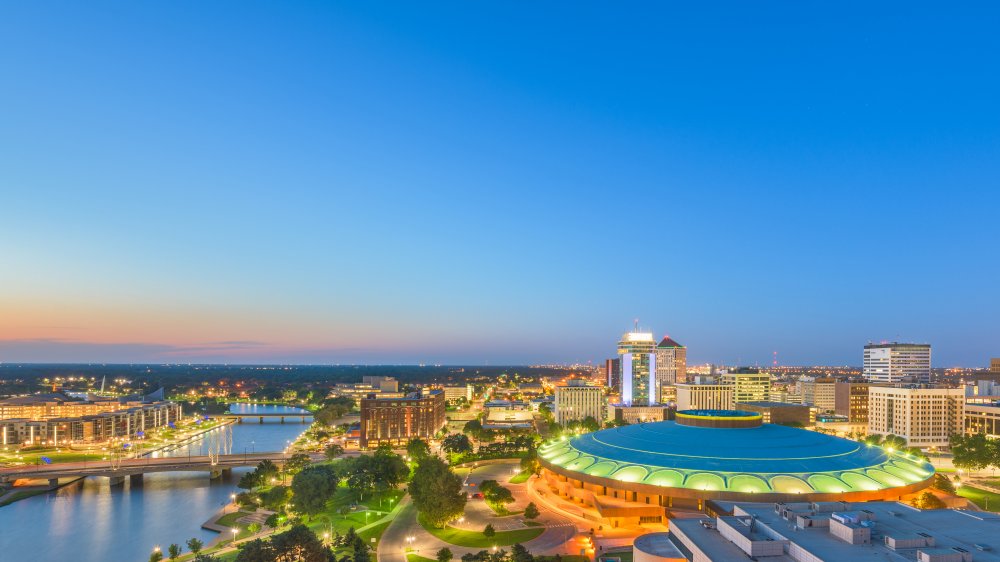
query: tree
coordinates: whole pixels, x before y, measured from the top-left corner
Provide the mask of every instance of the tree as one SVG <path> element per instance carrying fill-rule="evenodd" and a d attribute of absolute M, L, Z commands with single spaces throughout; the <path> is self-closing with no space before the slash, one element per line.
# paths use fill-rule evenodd
<path fill-rule="evenodd" d="M 257 533 L 261 530 L 261 526 L 259 523 L 253 522 L 255 523 L 250 523 L 247 528 L 248 532 L 252 535 Z"/>
<path fill-rule="evenodd" d="M 984 433 L 966 436 L 958 435 L 953 436 L 951 440 L 951 448 L 953 456 L 953 462 L 956 467 L 972 471 L 976 471 L 1000 464 L 1000 448 L 995 441 L 988 439 Z"/>
<path fill-rule="evenodd" d="M 261 485 L 259 474 L 255 471 L 251 471 L 243 474 L 237 484 L 238 487 L 243 489 L 250 490 Z"/>
<path fill-rule="evenodd" d="M 530 447 L 520 461 L 520 468 L 524 471 L 529 472 L 533 474 L 539 471 L 540 465 L 537 454 L 537 450 L 533 447 Z"/>
<path fill-rule="evenodd" d="M 163 560 L 163 554 L 157 547 L 151 554 L 149 558 L 149 562 L 159 562 Z"/>
<path fill-rule="evenodd" d="M 196 555 L 200 552 L 203 547 L 203 542 L 196 538 L 190 538 L 186 543 L 190 551 Z"/>
<path fill-rule="evenodd" d="M 180 556 L 181 552 L 181 547 L 177 544 L 170 544 L 168 548 L 168 558 L 171 560 L 175 560 Z"/>
<path fill-rule="evenodd" d="M 453 553 L 449 548 L 445 547 L 437 551 L 436 558 L 437 562 L 450 562 L 453 557 Z"/>
<path fill-rule="evenodd" d="M 496 532 L 492 524 L 487 524 L 485 528 L 484 527 L 483 535 L 488 538 L 491 538 L 495 536 Z"/>
<path fill-rule="evenodd" d="M 956 490 L 951 480 L 943 474 L 939 473 L 935 473 L 935 474 L 932 486 L 933 487 L 941 491 L 952 495 L 956 494 Z"/>
<path fill-rule="evenodd" d="M 406 447 L 407 453 L 413 459 L 418 461 L 429 456 L 430 454 L 430 448 L 428 444 L 425 440 L 418 438 L 414 438 L 409 440 Z"/>
<path fill-rule="evenodd" d="M 261 499 L 263 506 L 273 511 L 278 509 L 289 501 L 291 493 L 290 489 L 287 486 L 277 485 L 259 495 Z"/>
<path fill-rule="evenodd" d="M 467 422 L 463 427 L 463 434 L 471 436 L 474 438 L 478 438 L 482 435 L 483 431 L 482 423 L 478 419 L 474 419 Z"/>
<path fill-rule="evenodd" d="M 254 472 L 256 472 L 261 480 L 262 484 L 265 484 L 269 483 L 271 479 L 276 477 L 279 473 L 279 468 L 270 460 L 266 459 L 257 464 Z"/>
<path fill-rule="evenodd" d="M 530 520 L 539 517 L 540 513 L 535 504 L 532 502 L 526 506 L 524 513 L 524 517 Z"/>
<path fill-rule="evenodd" d="M 306 562 L 328 562 L 328 551 L 313 531 L 304 525 L 294 525 L 289 531 L 275 535 L 271 540 L 271 546 L 273 547 L 276 559 L 283 560 Z"/>
<path fill-rule="evenodd" d="M 309 466 L 312 462 L 310 456 L 305 453 L 295 453 L 287 460 L 284 466 L 285 471 L 293 474 Z"/>
<path fill-rule="evenodd" d="M 463 512 L 467 500 L 466 495 L 463 491 L 462 479 L 450 470 L 442 460 L 436 457 L 430 457 L 420 462 L 409 485 L 408 490 L 415 506 L 428 523 L 437 527 L 442 527 L 449 521 L 459 516 Z"/>
<path fill-rule="evenodd" d="M 330 444 L 325 448 L 324 453 L 325 457 L 329 460 L 333 460 L 340 456 L 344 454 L 344 448 L 337 444 Z"/>
<path fill-rule="evenodd" d="M 442 440 L 442 450 L 451 453 L 457 454 L 471 452 L 472 450 L 472 445 L 469 437 L 463 434 L 458 433 L 449 435 Z"/>
<path fill-rule="evenodd" d="M 512 545 L 511 556 L 511 562 L 534 562 L 535 558 L 524 546 L 519 543 Z"/>
<path fill-rule="evenodd" d="M 305 468 L 293 477 L 291 488 L 294 496 L 296 510 L 302 513 L 313 515 L 322 511 L 326 504 L 333 496 L 339 481 L 337 474 L 333 467 L 329 465 L 318 465 Z"/>
<path fill-rule="evenodd" d="M 922 509 L 941 509 L 946 507 L 945 503 L 930 491 L 925 491 L 918 499 L 914 500 L 913 505 Z"/>
<path fill-rule="evenodd" d="M 275 550 L 269 540 L 255 539 L 245 543 L 241 547 L 236 558 L 236 562 L 274 562 L 277 558 Z"/>

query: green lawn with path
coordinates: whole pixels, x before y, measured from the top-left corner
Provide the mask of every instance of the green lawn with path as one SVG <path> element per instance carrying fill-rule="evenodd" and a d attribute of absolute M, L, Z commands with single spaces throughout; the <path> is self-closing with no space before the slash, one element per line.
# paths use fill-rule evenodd
<path fill-rule="evenodd" d="M 978 488 L 965 484 L 957 489 L 957 495 L 968 499 L 981 508 L 991 511 L 1000 511 L 1000 494 Z"/>
<path fill-rule="evenodd" d="M 418 517 L 418 521 L 424 529 L 442 541 L 458 546 L 473 548 L 490 548 L 494 546 L 507 546 L 519 543 L 525 543 L 538 537 L 545 531 L 544 527 L 534 527 L 509 531 L 497 531 L 493 537 L 486 537 L 481 531 L 468 531 L 449 526 L 442 529 L 436 528 L 426 523 L 422 517 Z"/>
<path fill-rule="evenodd" d="M 436 559 L 429 558 L 414 554 L 410 553 L 406 555 L 407 559 L 407 562 L 436 562 Z"/>
<path fill-rule="evenodd" d="M 521 471 L 510 479 L 509 482 L 512 484 L 519 484 L 527 482 L 533 474 L 531 471 Z"/>

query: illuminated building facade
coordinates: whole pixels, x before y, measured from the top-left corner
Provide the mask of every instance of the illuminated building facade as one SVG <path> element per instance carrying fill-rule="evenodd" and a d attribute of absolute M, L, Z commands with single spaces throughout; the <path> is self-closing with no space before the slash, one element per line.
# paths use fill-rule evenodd
<path fill-rule="evenodd" d="M 444 393 L 440 390 L 433 390 L 425 397 L 418 393 L 413 393 L 402 398 L 366 398 L 361 400 L 361 412 L 359 445 L 363 448 L 373 447 L 383 443 L 395 445 L 404 444 L 411 438 L 431 439 L 446 423 L 446 403 Z"/>
<path fill-rule="evenodd" d="M 602 387 L 587 385 L 584 380 L 576 379 L 570 381 L 565 385 L 555 386 L 555 416 L 556 422 L 561 424 L 571 421 L 581 421 L 590 416 L 599 423 L 604 420 L 606 403 Z"/>
<path fill-rule="evenodd" d="M 769 401 L 771 389 L 771 374 L 755 368 L 744 367 L 721 372 L 720 380 L 723 384 L 731 386 L 733 394 L 733 401 L 737 404 L 745 402 Z"/>
<path fill-rule="evenodd" d="M 763 423 L 761 415 L 744 411 L 677 411 L 677 420 L 624 426 L 544 443 L 539 449 L 543 480 L 553 495 L 585 508 L 584 516 L 611 526 L 662 523 L 670 509 L 703 509 L 705 500 L 771 502 L 893 500 L 930 486 L 935 469 L 921 458 L 808 430 Z"/>
<path fill-rule="evenodd" d="M 885 435 L 891 434 L 904 438 L 910 447 L 949 447 L 951 435 L 963 433 L 965 425 L 964 413 L 965 393 L 963 388 L 936 388 L 919 385 L 888 387 L 874 385 L 869 387 L 869 414 L 868 425 L 870 434 Z"/>
<path fill-rule="evenodd" d="M 869 344 L 864 347 L 863 368 L 863 377 L 871 383 L 893 384 L 909 381 L 926 384 L 931 382 L 931 346 L 926 344 L 902 343 L 895 342 L 879 344 Z"/>
<path fill-rule="evenodd" d="M 656 345 L 655 354 L 655 379 L 654 388 L 655 396 L 651 403 L 662 404 L 668 401 L 663 395 L 663 389 L 676 384 L 687 382 L 686 369 L 686 348 L 671 338 L 665 337 Z"/>
<path fill-rule="evenodd" d="M 656 402 L 655 382 L 656 366 L 655 341 L 651 332 L 626 332 L 618 344 L 618 350 L 621 372 L 621 402 L 625 404 L 645 405 Z"/>

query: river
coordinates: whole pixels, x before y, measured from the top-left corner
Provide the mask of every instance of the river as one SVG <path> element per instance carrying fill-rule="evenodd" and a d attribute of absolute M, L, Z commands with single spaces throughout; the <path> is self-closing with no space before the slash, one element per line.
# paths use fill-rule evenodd
<path fill-rule="evenodd" d="M 232 476 L 210 481 L 207 473 L 193 472 L 147 474 L 142 484 L 133 486 L 128 479 L 122 487 L 110 487 L 106 478 L 88 478 L 50 493 L 29 498 L 0 508 L 0 559 L 13 561 L 140 562 L 147 560 L 154 546 L 158 545 L 165 551 L 168 544 L 177 543 L 187 551 L 184 542 L 195 536 L 207 544 L 219 534 L 201 529 L 200 525 L 227 503 L 241 475 L 251 469 L 234 469 Z M 278 452 L 308 428 L 297 418 L 289 418 L 284 425 L 276 419 L 259 424 L 256 419 L 232 425 L 232 452 Z M 233 404 L 230 411 L 245 413 L 299 413 L 303 410 L 281 406 L 245 404 Z M 206 437 L 159 456 L 181 456 L 206 454 L 206 448 L 215 437 Z"/>

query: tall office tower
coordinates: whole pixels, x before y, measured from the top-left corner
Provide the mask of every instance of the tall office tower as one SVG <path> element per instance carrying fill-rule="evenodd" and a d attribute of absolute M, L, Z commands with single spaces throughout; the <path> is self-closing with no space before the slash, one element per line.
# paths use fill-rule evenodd
<path fill-rule="evenodd" d="M 621 390 L 621 361 L 618 357 L 614 359 L 607 359 L 605 363 L 605 374 L 607 382 L 607 386 L 611 388 L 614 393 L 620 394 Z"/>
<path fill-rule="evenodd" d="M 870 343 L 864 346 L 864 354 L 863 375 L 869 382 L 894 384 L 902 382 L 911 377 L 913 382 L 922 383 L 930 383 L 931 377 L 931 346 L 927 344 L 899 343 L 892 343 L 874 344 Z"/>
<path fill-rule="evenodd" d="M 666 402 L 662 391 L 663 387 L 686 382 L 686 348 L 666 335 L 655 348 L 655 377 L 654 394 L 651 403 L 661 404 Z"/>
<path fill-rule="evenodd" d="M 914 385 L 902 387 L 869 386 L 869 411 L 868 425 L 870 434 L 887 435 L 892 434 L 906 439 L 908 446 L 924 448 L 950 446 L 950 436 L 964 432 L 965 393 L 963 388 L 930 388 Z"/>
<path fill-rule="evenodd" d="M 770 396 L 771 386 L 771 374 L 754 368 L 745 367 L 726 371 L 721 374 L 721 383 L 732 386 L 733 390 L 733 399 L 734 403 L 768 401 Z"/>
<path fill-rule="evenodd" d="M 588 386 L 582 379 L 569 380 L 566 385 L 555 386 L 555 414 L 556 422 L 561 424 L 571 421 L 583 420 L 588 417 L 594 418 L 598 423 L 602 423 L 605 418 L 605 412 L 606 402 L 602 388 L 597 386 Z"/>
<path fill-rule="evenodd" d="M 656 359 L 655 349 L 656 345 L 652 332 L 626 332 L 618 344 L 618 352 L 621 363 L 621 403 L 628 405 L 647 405 L 656 401 L 655 389 Z"/>

